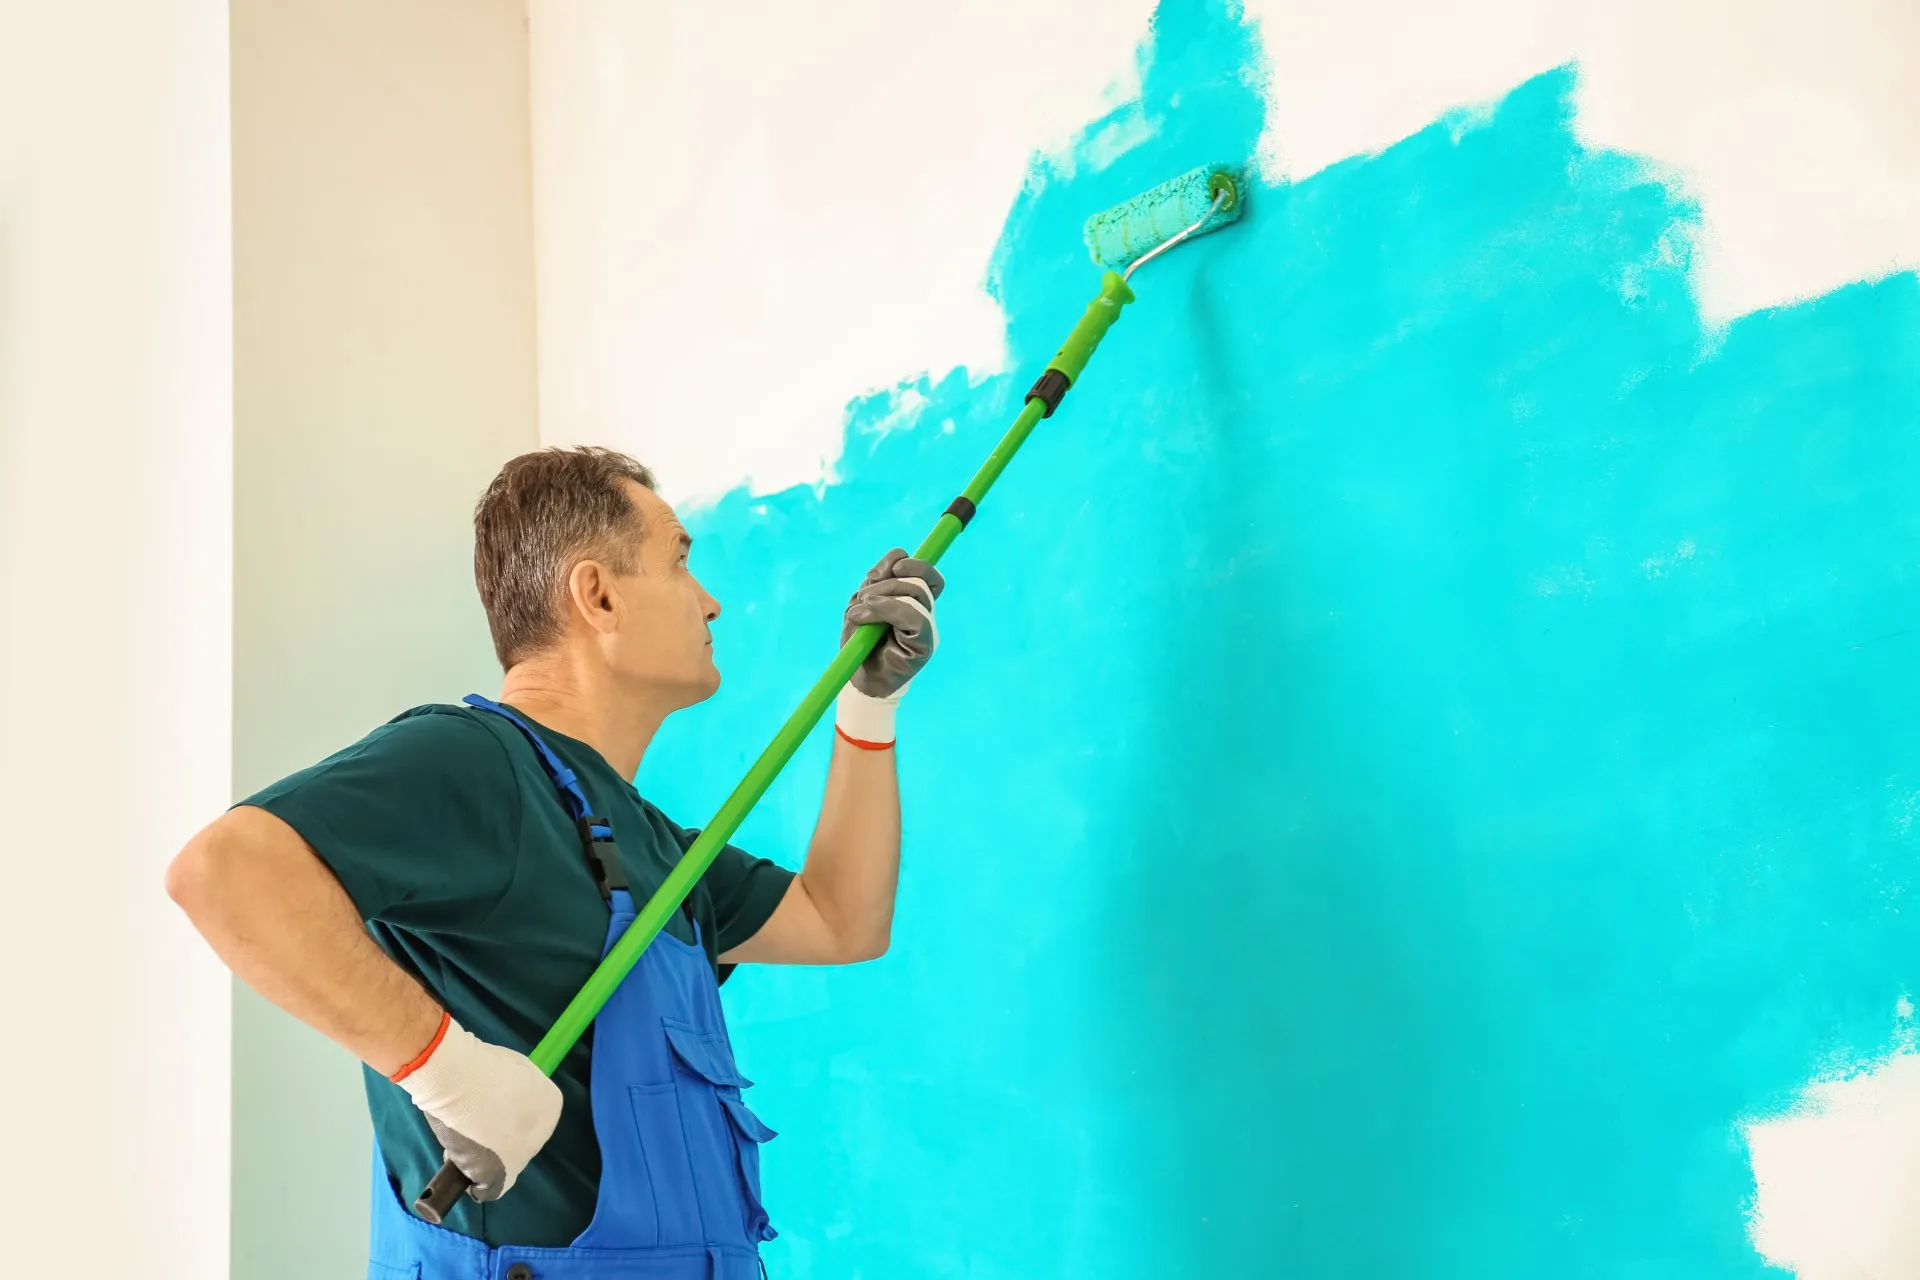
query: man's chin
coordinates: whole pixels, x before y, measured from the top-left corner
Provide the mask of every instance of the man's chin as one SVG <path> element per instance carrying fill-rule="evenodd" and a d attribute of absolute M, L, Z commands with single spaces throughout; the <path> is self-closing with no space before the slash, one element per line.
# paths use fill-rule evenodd
<path fill-rule="evenodd" d="M 712 698 L 722 684 L 720 672 L 710 662 L 705 672 L 681 678 L 669 687 L 676 688 L 672 698 L 673 705 L 682 709 L 696 705 Z M 660 683 L 653 685 L 656 695 L 663 691 Z"/>

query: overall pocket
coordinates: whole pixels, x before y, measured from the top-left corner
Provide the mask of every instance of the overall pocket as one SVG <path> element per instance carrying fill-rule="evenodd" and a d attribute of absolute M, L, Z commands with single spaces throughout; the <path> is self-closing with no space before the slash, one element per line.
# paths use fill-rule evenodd
<path fill-rule="evenodd" d="M 680 1120 L 676 1087 L 671 1083 L 629 1087 L 628 1092 L 647 1186 L 628 1190 L 615 1210 L 621 1223 L 621 1239 L 639 1247 L 701 1244 L 702 1238 L 700 1215 L 691 1194 L 692 1176 Z"/>
<path fill-rule="evenodd" d="M 711 1241 L 720 1238 L 710 1234 L 730 1220 L 751 1245 L 775 1238 L 762 1200 L 759 1146 L 777 1135 L 747 1107 L 740 1091 L 753 1084 L 739 1072 L 724 1031 L 706 1032 L 673 1020 L 663 1020 L 663 1026 L 674 1055 L 682 1118 L 689 1147 L 697 1153 L 693 1159 L 694 1182 Z"/>

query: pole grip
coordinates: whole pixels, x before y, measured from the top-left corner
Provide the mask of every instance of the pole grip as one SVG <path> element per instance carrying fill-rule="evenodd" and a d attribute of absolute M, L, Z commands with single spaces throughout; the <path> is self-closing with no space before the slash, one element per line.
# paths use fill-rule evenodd
<path fill-rule="evenodd" d="M 440 1225 L 459 1197 L 471 1187 L 471 1181 L 448 1159 L 440 1168 L 414 1202 L 413 1209 L 416 1216 L 433 1225 Z"/>
<path fill-rule="evenodd" d="M 1100 293 L 1088 306 L 1083 316 L 1048 366 L 1064 374 L 1070 383 L 1077 380 L 1096 348 L 1120 315 L 1122 307 L 1135 299 L 1131 289 L 1119 273 L 1108 271 L 1104 276 Z"/>

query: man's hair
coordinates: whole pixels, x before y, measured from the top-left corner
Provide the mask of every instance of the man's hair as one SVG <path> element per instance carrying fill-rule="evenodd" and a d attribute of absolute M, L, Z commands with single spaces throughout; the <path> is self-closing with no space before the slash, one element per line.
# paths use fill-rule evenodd
<path fill-rule="evenodd" d="M 650 470 L 627 455 L 601 447 L 547 448 L 509 460 L 483 493 L 475 509 L 474 575 L 499 662 L 507 669 L 560 639 L 566 614 L 567 578 L 575 563 L 588 558 L 604 561 L 615 573 L 631 573 L 635 566 L 634 548 L 641 532 L 640 517 L 624 486 L 630 480 L 652 490 L 656 483 Z"/>

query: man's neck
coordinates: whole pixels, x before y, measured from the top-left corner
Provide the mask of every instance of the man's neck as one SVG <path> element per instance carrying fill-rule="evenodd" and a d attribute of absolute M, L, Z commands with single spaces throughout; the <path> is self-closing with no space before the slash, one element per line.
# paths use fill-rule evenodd
<path fill-rule="evenodd" d="M 651 706 L 627 696 L 621 697 L 609 682 L 560 659 L 541 659 L 517 664 L 504 677 L 500 700 L 549 729 L 593 747 L 622 778 L 634 779 L 645 752 L 670 708 Z"/>

